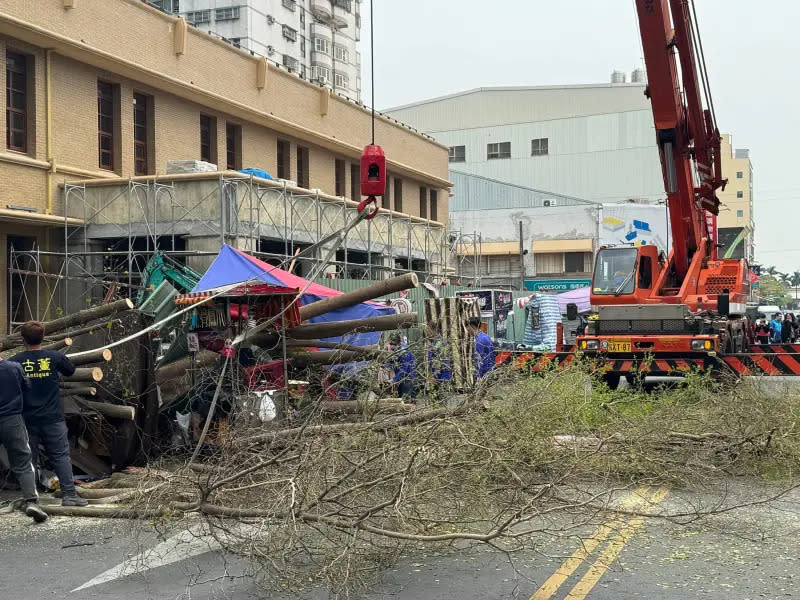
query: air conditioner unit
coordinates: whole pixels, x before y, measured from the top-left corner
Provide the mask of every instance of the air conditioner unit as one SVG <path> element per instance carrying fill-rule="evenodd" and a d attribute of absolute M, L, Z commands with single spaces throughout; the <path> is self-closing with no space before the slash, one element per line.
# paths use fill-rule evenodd
<path fill-rule="evenodd" d="M 327 76 L 323 75 L 317 75 L 319 76 L 315 77 L 314 81 L 322 85 L 326 85 L 329 83 L 329 79 Z"/>
<path fill-rule="evenodd" d="M 269 25 L 273 25 L 275 23 L 275 19 L 273 16 L 269 15 L 267 15 L 267 22 Z"/>
<path fill-rule="evenodd" d="M 274 55 L 275 51 L 274 47 L 270 45 L 271 46 L 267 46 L 267 52 L 269 56 L 270 56 Z"/>
<path fill-rule="evenodd" d="M 544 199 L 543 202 L 543 207 L 553 207 L 557 206 L 557 201 L 554 199 Z"/>

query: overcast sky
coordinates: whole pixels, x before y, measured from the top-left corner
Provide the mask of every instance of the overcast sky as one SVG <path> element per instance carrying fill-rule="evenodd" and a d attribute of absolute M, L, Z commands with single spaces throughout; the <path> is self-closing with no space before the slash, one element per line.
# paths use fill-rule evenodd
<path fill-rule="evenodd" d="M 384 108 L 482 86 L 570 84 L 607 82 L 613 69 L 629 72 L 642 64 L 642 54 L 633 0 L 493 0 L 375 0 L 375 33 L 376 107 Z M 800 107 L 800 84 L 797 73 L 800 45 L 796 24 L 800 23 L 800 3 L 795 0 L 695 0 L 719 127 L 723 133 L 731 133 L 735 147 L 749 148 L 754 170 L 754 194 L 757 260 L 785 271 L 800 270 L 800 183 L 797 179 L 797 142 Z M 362 55 L 364 101 L 370 105 L 369 0 L 363 0 Z"/>

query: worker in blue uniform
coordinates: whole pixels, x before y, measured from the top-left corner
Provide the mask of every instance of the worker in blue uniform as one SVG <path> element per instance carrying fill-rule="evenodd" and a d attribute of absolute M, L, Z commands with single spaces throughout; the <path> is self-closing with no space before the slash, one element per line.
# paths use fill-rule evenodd
<path fill-rule="evenodd" d="M 474 360 L 476 380 L 480 380 L 487 376 L 494 368 L 495 362 L 495 356 L 494 347 L 490 337 L 486 333 L 481 330 L 481 320 L 477 317 L 472 317 L 469 321 L 469 329 L 475 337 Z"/>

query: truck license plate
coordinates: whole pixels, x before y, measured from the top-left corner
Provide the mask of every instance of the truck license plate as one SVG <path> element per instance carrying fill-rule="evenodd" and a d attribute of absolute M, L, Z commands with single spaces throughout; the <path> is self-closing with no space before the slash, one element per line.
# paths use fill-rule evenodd
<path fill-rule="evenodd" d="M 608 353 L 632 353 L 632 342 L 629 340 L 610 340 L 608 347 Z"/>

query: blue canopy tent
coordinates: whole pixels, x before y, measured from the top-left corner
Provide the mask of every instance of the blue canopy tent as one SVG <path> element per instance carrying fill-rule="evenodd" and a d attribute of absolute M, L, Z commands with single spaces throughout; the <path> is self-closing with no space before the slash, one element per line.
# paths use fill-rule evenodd
<path fill-rule="evenodd" d="M 209 291 L 236 283 L 258 280 L 265 283 L 298 289 L 303 292 L 300 301 L 301 305 L 309 304 L 328 297 L 342 295 L 340 291 L 309 281 L 258 259 L 242 251 L 225 244 L 212 264 L 191 292 Z M 342 321 L 396 314 L 393 308 L 376 303 L 368 302 L 330 312 L 310 319 L 310 323 Z M 379 332 L 349 334 L 340 338 L 330 338 L 330 341 L 340 341 L 355 345 L 367 345 L 376 344 L 381 336 Z"/>

